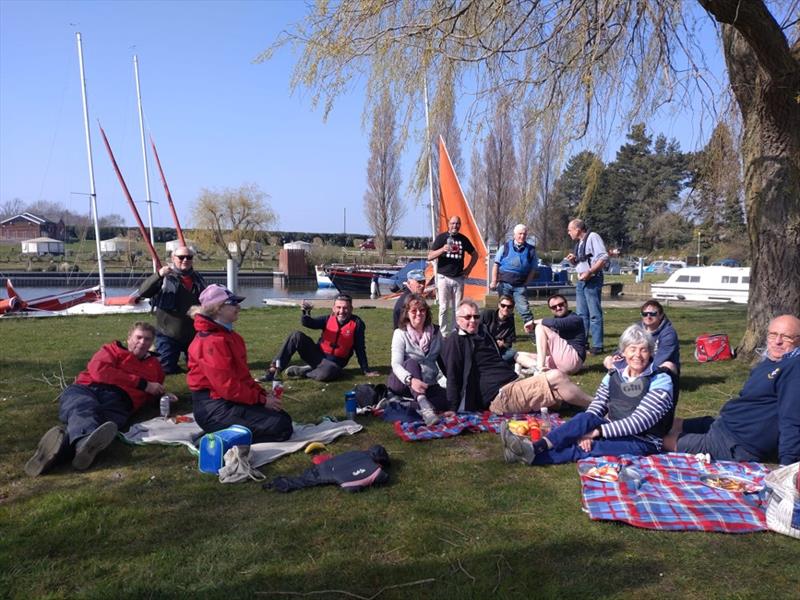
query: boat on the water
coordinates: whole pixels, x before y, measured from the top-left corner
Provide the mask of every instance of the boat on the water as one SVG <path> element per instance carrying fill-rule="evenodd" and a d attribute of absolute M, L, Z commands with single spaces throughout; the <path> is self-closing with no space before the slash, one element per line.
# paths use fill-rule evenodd
<path fill-rule="evenodd" d="M 714 302 L 730 302 L 744 304 L 748 303 L 750 275 L 750 267 L 742 267 L 705 266 L 706 267 L 685 267 L 674 271 L 664 283 L 651 283 L 651 294 L 653 298 L 662 299 Z"/>
<path fill-rule="evenodd" d="M 378 296 L 399 290 L 409 271 L 417 269 L 424 271 L 426 260 L 416 260 L 403 265 L 374 265 L 370 266 L 358 265 L 332 265 L 326 269 L 331 282 L 339 292 L 364 296 L 374 295 Z"/>
<path fill-rule="evenodd" d="M 315 265 L 315 271 L 318 289 L 326 289 L 334 287 L 334 286 L 324 266 L 319 265 Z"/>

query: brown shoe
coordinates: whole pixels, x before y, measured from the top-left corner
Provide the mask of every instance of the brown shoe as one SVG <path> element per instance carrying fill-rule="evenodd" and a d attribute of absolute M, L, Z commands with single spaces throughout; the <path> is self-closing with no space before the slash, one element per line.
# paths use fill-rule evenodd
<path fill-rule="evenodd" d="M 66 431 L 64 425 L 59 425 L 51 428 L 43 435 L 34 454 L 26 463 L 24 468 L 24 472 L 31 477 L 35 477 L 47 471 L 55 462 L 66 440 Z"/>

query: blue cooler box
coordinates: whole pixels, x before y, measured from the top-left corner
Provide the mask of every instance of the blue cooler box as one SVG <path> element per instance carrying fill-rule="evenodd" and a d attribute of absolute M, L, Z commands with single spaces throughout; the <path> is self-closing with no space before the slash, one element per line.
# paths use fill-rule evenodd
<path fill-rule="evenodd" d="M 252 438 L 252 433 L 248 428 L 240 425 L 234 425 L 225 429 L 212 433 L 205 434 L 200 440 L 198 464 L 200 472 L 218 474 L 219 469 L 224 465 L 224 454 L 230 447 L 241 445 L 250 446 Z"/>

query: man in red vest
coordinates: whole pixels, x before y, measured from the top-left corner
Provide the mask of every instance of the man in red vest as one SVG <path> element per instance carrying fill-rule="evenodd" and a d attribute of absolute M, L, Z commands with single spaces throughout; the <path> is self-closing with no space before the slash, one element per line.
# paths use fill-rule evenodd
<path fill-rule="evenodd" d="M 270 381 L 279 378 L 279 374 L 286 368 L 286 375 L 312 378 L 318 381 L 330 381 L 336 379 L 351 357 L 355 353 L 362 371 L 367 377 L 378 376 L 378 372 L 369 369 L 365 345 L 365 324 L 360 318 L 352 314 L 352 298 L 344 293 L 336 297 L 330 316 L 312 317 L 310 313 L 313 306 L 307 301 L 303 301 L 301 323 L 304 327 L 322 330 L 319 341 L 315 343 L 309 336 L 300 331 L 293 332 L 284 343 L 277 358 L 273 362 L 261 380 Z M 296 351 L 308 365 L 286 367 Z"/>

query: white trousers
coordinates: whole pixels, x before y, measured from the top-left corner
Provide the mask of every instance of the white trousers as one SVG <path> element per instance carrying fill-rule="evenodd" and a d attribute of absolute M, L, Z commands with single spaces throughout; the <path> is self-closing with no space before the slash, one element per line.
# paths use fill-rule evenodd
<path fill-rule="evenodd" d="M 438 273 L 436 283 L 439 309 L 439 324 L 442 335 L 447 335 L 456 330 L 456 310 L 463 297 L 464 285 L 464 277 L 452 278 Z M 448 314 L 448 309 L 451 309 L 450 314 Z"/>

